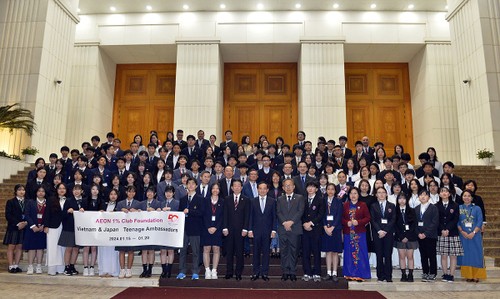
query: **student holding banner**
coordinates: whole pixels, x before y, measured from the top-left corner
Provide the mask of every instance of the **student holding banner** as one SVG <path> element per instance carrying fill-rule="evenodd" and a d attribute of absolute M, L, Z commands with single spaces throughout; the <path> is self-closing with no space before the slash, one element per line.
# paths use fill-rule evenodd
<path fill-rule="evenodd" d="M 119 258 L 119 253 L 116 251 L 114 246 L 99 246 L 98 249 L 99 255 L 98 253 L 99 275 L 101 277 L 108 277 L 112 276 L 115 277 L 119 276 L 120 269 Z M 115 211 L 119 195 L 118 190 L 112 189 L 109 193 L 109 199 L 103 206 L 103 210 L 101 211 L 111 212 Z"/>
<path fill-rule="evenodd" d="M 118 246 L 114 249 L 119 251 L 120 271 L 118 278 L 131 278 L 132 274 L 131 269 L 133 264 L 134 254 L 136 247 L 132 246 Z M 120 211 L 125 213 L 138 211 L 141 207 L 141 202 L 135 199 L 136 193 L 136 188 L 133 186 L 128 186 L 126 192 L 127 196 L 126 200 L 120 201 L 116 206 L 116 211 Z M 128 254 L 127 265 L 125 265 L 125 256 L 126 252 Z"/>
<path fill-rule="evenodd" d="M 174 248 L 164 246 L 160 246 L 160 257 L 161 261 L 162 271 L 160 278 L 171 278 L 171 271 L 174 259 Z M 179 211 L 179 201 L 174 198 L 175 192 L 175 186 L 167 186 L 164 192 L 165 201 L 161 201 L 161 211 Z"/>
<path fill-rule="evenodd" d="M 150 245 L 146 246 L 139 247 L 142 251 L 142 261 L 143 271 L 140 276 L 140 278 L 147 278 L 151 277 L 152 273 L 152 268 L 154 264 L 156 246 Z M 140 210 L 149 212 L 152 211 L 161 210 L 161 203 L 155 198 L 156 194 L 154 186 L 150 186 L 146 191 L 146 200 L 142 201 Z"/>

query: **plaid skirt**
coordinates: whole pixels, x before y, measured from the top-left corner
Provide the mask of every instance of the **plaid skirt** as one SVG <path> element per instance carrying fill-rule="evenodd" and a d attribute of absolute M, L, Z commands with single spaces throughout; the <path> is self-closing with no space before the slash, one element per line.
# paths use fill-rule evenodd
<path fill-rule="evenodd" d="M 464 252 L 462 246 L 459 236 L 452 236 L 446 237 L 438 236 L 438 239 L 436 247 L 436 251 L 438 255 L 459 256 L 463 256 Z"/>

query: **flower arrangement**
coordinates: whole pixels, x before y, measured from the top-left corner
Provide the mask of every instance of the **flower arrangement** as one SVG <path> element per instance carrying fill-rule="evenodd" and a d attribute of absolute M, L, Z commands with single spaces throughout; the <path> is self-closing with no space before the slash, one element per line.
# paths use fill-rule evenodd
<path fill-rule="evenodd" d="M 36 147 L 32 146 L 30 146 L 25 148 L 21 150 L 22 155 L 33 155 L 33 156 L 39 153 L 39 151 Z"/>
<path fill-rule="evenodd" d="M 494 152 L 492 152 L 489 150 L 485 148 L 483 149 L 479 149 L 476 154 L 478 159 L 485 159 L 492 158 L 494 156 Z"/>

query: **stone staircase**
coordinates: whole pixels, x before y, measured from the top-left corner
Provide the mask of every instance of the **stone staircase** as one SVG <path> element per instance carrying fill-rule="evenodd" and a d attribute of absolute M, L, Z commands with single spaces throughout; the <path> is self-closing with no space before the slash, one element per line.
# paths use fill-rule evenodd
<path fill-rule="evenodd" d="M 478 194 L 481 195 L 485 203 L 488 222 L 484 236 L 484 245 L 485 255 L 494 258 L 495 266 L 500 267 L 500 200 L 500 170 L 496 170 L 494 166 L 456 166 L 455 172 L 465 180 L 472 179 L 476 179 L 478 186 Z M 32 168 L 28 167 L 3 182 L 0 186 L 0 239 L 2 242 L 6 230 L 5 209 L 5 204 L 8 199 L 12 198 L 14 186 L 19 183 L 25 183 L 27 175 Z M 2 271 L 7 267 L 6 252 L 6 246 L 0 246 L 0 271 Z M 137 267 L 140 263 L 138 260 Z"/>

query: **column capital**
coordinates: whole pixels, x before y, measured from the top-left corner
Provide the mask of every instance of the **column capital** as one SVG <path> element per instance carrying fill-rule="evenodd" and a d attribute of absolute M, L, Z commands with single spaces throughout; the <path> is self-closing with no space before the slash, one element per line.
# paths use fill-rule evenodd
<path fill-rule="evenodd" d="M 300 38 L 300 43 L 303 44 L 345 44 L 346 39 L 345 36 L 331 37 L 319 36 L 321 37 L 309 37 L 303 36 L 301 37 Z"/>
<path fill-rule="evenodd" d="M 179 45 L 180 44 L 220 44 L 220 40 L 219 38 L 215 38 L 205 37 L 203 38 L 177 38 L 175 42 Z"/>

